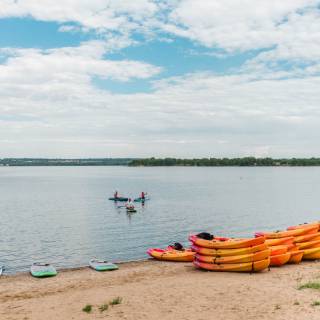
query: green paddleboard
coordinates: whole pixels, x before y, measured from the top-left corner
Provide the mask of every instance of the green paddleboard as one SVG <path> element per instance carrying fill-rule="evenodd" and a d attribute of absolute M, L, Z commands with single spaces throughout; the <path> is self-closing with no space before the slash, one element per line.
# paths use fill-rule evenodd
<path fill-rule="evenodd" d="M 31 275 L 38 278 L 49 277 L 55 276 L 57 275 L 57 271 L 56 270 L 51 264 L 39 263 L 35 263 L 31 266 L 30 271 Z"/>
<path fill-rule="evenodd" d="M 117 270 L 118 268 L 118 266 L 110 262 L 98 260 L 91 260 L 89 263 L 90 267 L 95 270 L 98 271 L 110 271 Z"/>

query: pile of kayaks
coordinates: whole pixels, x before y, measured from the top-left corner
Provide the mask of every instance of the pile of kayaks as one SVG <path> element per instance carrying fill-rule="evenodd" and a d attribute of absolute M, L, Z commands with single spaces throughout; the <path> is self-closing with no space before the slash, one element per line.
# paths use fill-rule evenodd
<path fill-rule="evenodd" d="M 265 243 L 265 239 L 263 237 L 243 239 L 236 239 L 214 238 L 207 240 L 195 235 L 193 235 L 188 238 L 192 243 L 192 248 L 196 253 L 195 258 L 193 262 L 195 267 L 211 271 L 224 271 L 247 272 L 256 272 L 261 271 L 269 267 L 270 261 L 270 250 Z"/>
<path fill-rule="evenodd" d="M 320 224 L 316 221 L 315 223 L 303 224 L 301 225 L 288 227 L 286 231 L 270 232 L 260 232 L 255 234 L 256 237 L 263 237 L 266 239 L 266 243 L 271 250 L 270 266 L 281 266 L 287 263 L 299 263 L 303 260 L 315 260 L 320 259 L 320 235 L 319 230 Z"/>
<path fill-rule="evenodd" d="M 215 237 L 207 233 L 203 233 L 196 235 L 192 235 L 188 238 L 191 242 L 191 247 L 183 250 L 174 250 L 171 245 L 165 249 L 150 248 L 147 253 L 154 258 L 159 260 L 183 262 L 193 262 L 196 268 L 212 271 L 256 272 L 264 270 L 270 267 L 279 267 L 288 263 L 297 264 L 304 260 L 315 260 L 320 259 L 320 222 L 314 222 L 288 227 L 285 231 L 267 232 L 256 232 L 254 238 L 235 238 Z"/>

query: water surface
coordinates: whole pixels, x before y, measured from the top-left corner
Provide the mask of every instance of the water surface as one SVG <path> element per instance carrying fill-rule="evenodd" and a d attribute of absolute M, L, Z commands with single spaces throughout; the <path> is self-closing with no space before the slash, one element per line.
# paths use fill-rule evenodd
<path fill-rule="evenodd" d="M 161 246 L 177 241 L 187 244 L 187 235 L 192 232 L 208 231 L 218 235 L 229 236 L 251 236 L 256 231 L 280 229 L 290 225 L 319 219 L 320 205 L 320 167 L 299 168 L 275 167 L 270 168 L 238 167 L 209 168 L 179 167 L 132 168 L 126 167 L 0 167 L 0 263 L 6 266 L 8 272 L 27 271 L 32 262 L 39 261 L 52 262 L 58 267 L 74 267 L 88 264 L 88 260 L 94 257 L 121 261 L 144 258 L 146 249 L 150 247 Z M 148 191 L 152 199 L 143 207 L 137 204 L 138 212 L 129 216 L 112 202 L 107 200 L 116 188 L 121 194 L 135 197 L 142 191 Z"/>

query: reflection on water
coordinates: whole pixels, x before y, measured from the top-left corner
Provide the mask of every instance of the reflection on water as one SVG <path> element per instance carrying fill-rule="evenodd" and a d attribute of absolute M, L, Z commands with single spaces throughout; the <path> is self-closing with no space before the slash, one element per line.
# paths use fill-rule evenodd
<path fill-rule="evenodd" d="M 27 270 L 33 261 L 50 261 L 58 267 L 67 267 L 85 265 L 93 257 L 117 260 L 127 260 L 143 258 L 148 247 L 163 246 L 176 241 L 187 245 L 187 237 L 190 232 L 209 231 L 215 234 L 234 236 L 251 236 L 254 231 L 279 229 L 289 225 L 319 219 L 320 168 L 312 167 L 302 168 L 133 168 L 122 167 L 0 167 L 0 264 L 6 265 L 8 272 Z M 134 203 L 138 212 L 128 214 L 124 208 L 118 207 L 125 204 L 107 200 L 116 188 L 124 196 L 138 197 L 141 191 L 147 191 L 152 199 L 144 204 Z"/>

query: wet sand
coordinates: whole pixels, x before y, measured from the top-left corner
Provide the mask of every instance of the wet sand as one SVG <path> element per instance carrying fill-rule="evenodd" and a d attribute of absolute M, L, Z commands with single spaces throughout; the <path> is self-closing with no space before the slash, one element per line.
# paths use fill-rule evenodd
<path fill-rule="evenodd" d="M 196 270 L 190 263 L 170 263 L 154 261 L 144 261 L 121 264 L 118 271 L 99 273 L 87 268 L 61 271 L 56 278 L 38 279 L 33 278 L 28 274 L 21 274 L 13 276 L 0 277 L 0 320 L 18 319 L 29 320 L 114 319 L 130 319 L 134 320 L 143 319 L 170 319 L 174 320 L 187 319 L 199 320 L 210 319 L 220 320 L 265 319 L 306 319 L 311 320 L 320 318 L 320 306 L 311 306 L 314 301 L 320 301 L 320 291 L 312 289 L 297 290 L 298 286 L 311 280 L 320 282 L 320 262 L 304 262 L 299 265 L 288 265 L 281 268 L 276 268 L 257 274 L 223 273 L 215 273 Z M 118 296 L 122 298 L 122 303 L 114 306 L 109 306 L 108 310 L 102 312 L 97 308 Z M 94 307 L 90 314 L 85 313 L 81 308 L 90 303 Z"/>

